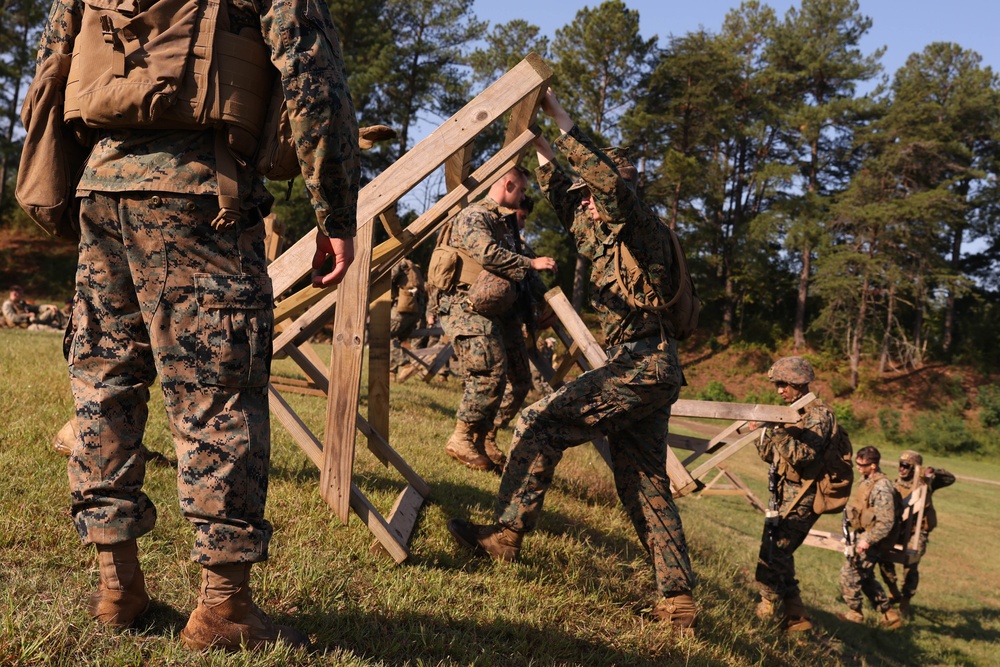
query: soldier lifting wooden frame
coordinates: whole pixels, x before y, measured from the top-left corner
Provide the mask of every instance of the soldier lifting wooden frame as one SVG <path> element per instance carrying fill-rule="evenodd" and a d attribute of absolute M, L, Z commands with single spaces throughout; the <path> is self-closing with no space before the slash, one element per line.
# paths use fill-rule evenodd
<path fill-rule="evenodd" d="M 362 189 L 358 207 L 358 232 L 355 241 L 355 262 L 339 289 L 306 288 L 286 298 L 275 309 L 276 335 L 272 345 L 275 355 L 286 355 L 295 361 L 315 388 L 327 396 L 327 413 L 323 441 L 316 437 L 287 403 L 276 385 L 269 386 L 272 411 L 320 471 L 320 494 L 345 524 L 352 508 L 377 538 L 372 550 L 384 550 L 398 563 L 408 558 L 407 544 L 420 508 L 431 489 L 388 443 L 389 407 L 388 345 L 390 272 L 393 266 L 416 246 L 430 237 L 441 224 L 485 191 L 499 177 L 517 163 L 538 132 L 533 125 L 537 107 L 549 83 L 552 72 L 539 55 L 532 53 Z M 408 483 L 386 520 L 352 481 L 356 429 L 366 436 L 369 449 L 385 464 L 396 469 Z M 316 230 L 312 230 L 268 266 L 275 294 L 284 293 L 309 274 Z M 396 202 L 443 165 L 448 193 L 404 229 L 395 216 Z M 473 171 L 471 163 L 473 139 L 488 126 L 501 120 L 510 111 L 503 147 Z M 334 317 L 334 335 L 329 369 L 309 351 L 308 339 L 330 321 Z M 369 320 L 369 394 L 367 419 L 358 413 L 362 363 Z M 390 234 L 390 239 L 373 249 L 373 224 L 378 219 Z"/>

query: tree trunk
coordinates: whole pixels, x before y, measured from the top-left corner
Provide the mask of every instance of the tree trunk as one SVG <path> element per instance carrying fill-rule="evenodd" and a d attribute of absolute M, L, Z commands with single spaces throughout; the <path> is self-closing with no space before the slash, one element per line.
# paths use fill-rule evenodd
<path fill-rule="evenodd" d="M 795 315 L 793 339 L 794 349 L 797 351 L 803 349 L 806 344 L 804 334 L 806 314 L 806 303 L 808 292 L 809 281 L 811 270 L 811 249 L 808 242 L 802 251 L 802 268 L 800 274 Z"/>
<path fill-rule="evenodd" d="M 895 281 L 890 286 L 889 291 L 885 329 L 882 342 L 879 369 L 879 375 L 884 374 L 889 360 L 889 345 L 891 338 L 892 323 L 894 315 L 895 293 Z"/>
<path fill-rule="evenodd" d="M 953 341 L 954 324 L 955 302 L 955 292 L 953 284 L 949 284 L 947 291 L 944 325 L 942 344 L 943 349 L 946 354 L 950 352 Z M 953 232 L 951 254 L 951 270 L 954 275 L 958 275 L 959 264 L 961 257 L 961 246 L 963 235 L 963 228 L 961 226 Z"/>
<path fill-rule="evenodd" d="M 867 310 L 869 279 L 866 271 L 862 286 L 860 303 L 857 317 L 855 327 L 854 337 L 852 341 L 850 356 L 850 362 L 851 376 L 850 380 L 852 389 L 857 389 L 859 382 L 859 373 L 860 361 L 865 321 Z"/>

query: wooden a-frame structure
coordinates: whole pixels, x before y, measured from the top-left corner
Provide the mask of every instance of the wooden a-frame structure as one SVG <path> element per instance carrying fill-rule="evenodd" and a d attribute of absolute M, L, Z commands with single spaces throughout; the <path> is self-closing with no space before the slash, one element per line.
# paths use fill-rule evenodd
<path fill-rule="evenodd" d="M 551 77 L 551 70 L 541 57 L 532 53 L 369 183 L 360 191 L 355 244 L 355 261 L 339 289 L 305 288 L 280 302 L 275 310 L 274 355 L 288 355 L 328 400 L 323 440 L 312 433 L 273 384 L 269 388 L 271 410 L 320 471 L 320 494 L 345 524 L 353 508 L 377 539 L 376 545 L 400 563 L 408 557 L 407 544 L 421 505 L 430 492 L 429 486 L 389 444 L 389 378 L 388 374 L 389 286 L 391 268 L 417 245 L 429 238 L 443 222 L 486 191 L 495 180 L 517 163 L 538 132 L 534 124 L 536 111 Z M 352 481 L 356 430 L 367 438 L 367 445 L 382 462 L 398 471 L 407 483 L 386 520 Z M 275 294 L 285 293 L 310 273 L 316 233 L 314 229 L 274 260 L 268 268 Z M 443 164 L 448 193 L 404 229 L 395 216 L 397 202 L 437 170 Z M 509 111 L 503 147 L 474 170 L 471 163 L 473 139 L 488 126 L 502 120 Z M 329 368 L 317 357 L 308 344 L 309 338 L 329 322 L 332 315 L 334 332 Z M 369 323 L 369 397 L 367 418 L 358 413 L 360 384 L 367 326 Z M 374 222 L 379 221 L 389 233 L 391 239 L 373 248 Z"/>

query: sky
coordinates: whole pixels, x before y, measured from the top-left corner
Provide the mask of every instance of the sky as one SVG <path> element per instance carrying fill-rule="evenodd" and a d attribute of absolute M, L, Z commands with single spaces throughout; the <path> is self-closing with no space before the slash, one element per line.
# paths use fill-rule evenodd
<path fill-rule="evenodd" d="M 983 64 L 1000 73 L 1000 0 L 859 0 L 860 12 L 873 20 L 872 28 L 860 46 L 866 55 L 883 46 L 887 47 L 881 63 L 889 75 L 903 65 L 909 55 L 936 41 L 948 41 L 977 52 L 983 57 Z M 679 36 L 702 27 L 711 32 L 718 32 L 728 11 L 739 4 L 738 0 L 623 0 L 628 7 L 639 12 L 641 34 L 645 39 L 657 35 L 663 47 L 670 35 Z M 542 33 L 552 39 L 558 29 L 571 22 L 580 8 L 598 6 L 602 0 L 560 0 L 545 2 L 534 0 L 474 0 L 474 11 L 479 20 L 488 20 L 492 26 L 517 18 L 523 19 L 539 27 Z M 762 0 L 782 18 L 790 7 L 801 5 L 801 0 Z"/>

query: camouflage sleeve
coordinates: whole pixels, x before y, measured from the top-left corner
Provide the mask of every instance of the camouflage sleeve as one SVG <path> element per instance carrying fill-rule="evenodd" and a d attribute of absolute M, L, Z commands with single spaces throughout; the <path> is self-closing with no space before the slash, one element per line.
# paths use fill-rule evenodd
<path fill-rule="evenodd" d="M 524 279 L 530 267 L 530 260 L 526 257 L 503 247 L 496 240 L 491 230 L 490 219 L 492 214 L 483 206 L 473 205 L 466 208 L 456 216 L 451 233 L 451 244 L 464 250 L 474 257 L 487 270 L 514 281 L 520 281 Z"/>
<path fill-rule="evenodd" d="M 27 314 L 18 313 L 14 307 L 13 303 L 9 301 L 5 301 L 2 305 L 2 313 L 9 326 L 16 327 L 28 322 L 29 318 Z"/>
<path fill-rule="evenodd" d="M 595 203 L 606 215 L 611 233 L 616 235 L 625 224 L 642 224 L 647 220 L 647 216 L 635 215 L 640 203 L 633 188 L 628 185 L 609 158 L 594 145 L 591 139 L 575 125 L 569 133 L 563 135 L 555 141 L 554 146 L 566 156 L 572 166 L 588 185 Z M 641 230 L 633 230 L 633 236 L 647 239 L 656 237 L 655 229 Z"/>
<path fill-rule="evenodd" d="M 572 178 L 553 161 L 540 166 L 536 170 L 536 175 L 542 194 L 554 209 L 560 222 L 567 231 L 571 230 L 576 211 L 580 204 L 581 198 L 579 192 L 570 192 L 569 188 L 572 184 Z"/>
<path fill-rule="evenodd" d="M 75 37 L 79 33 L 84 5 L 83 0 L 54 0 L 50 8 L 49 15 L 41 36 L 36 59 L 36 68 L 40 66 L 46 59 L 54 53 L 68 54 L 72 53 Z"/>
<path fill-rule="evenodd" d="M 878 543 L 889 536 L 895 525 L 896 518 L 892 484 L 886 477 L 876 482 L 869 497 L 869 506 L 874 512 L 874 521 L 870 528 L 865 531 L 865 539 L 871 544 Z"/>
<path fill-rule="evenodd" d="M 949 486 L 955 483 L 956 477 L 946 470 L 938 468 L 934 468 L 934 472 L 930 482 L 931 491 L 932 491 Z"/>
<path fill-rule="evenodd" d="M 331 237 L 349 238 L 355 236 L 360 172 L 360 149 L 358 145 L 358 128 L 340 44 L 327 3 L 316 0 L 263 0 L 261 8 L 261 30 L 271 51 L 271 60 L 279 71 L 288 109 L 289 119 L 305 184 L 313 204 L 320 230 Z"/>
<path fill-rule="evenodd" d="M 811 478 L 810 472 L 822 452 L 831 440 L 834 424 L 833 415 L 826 409 L 807 409 L 801 421 L 795 425 L 775 425 L 770 431 L 769 439 L 775 451 L 804 478 Z"/>

